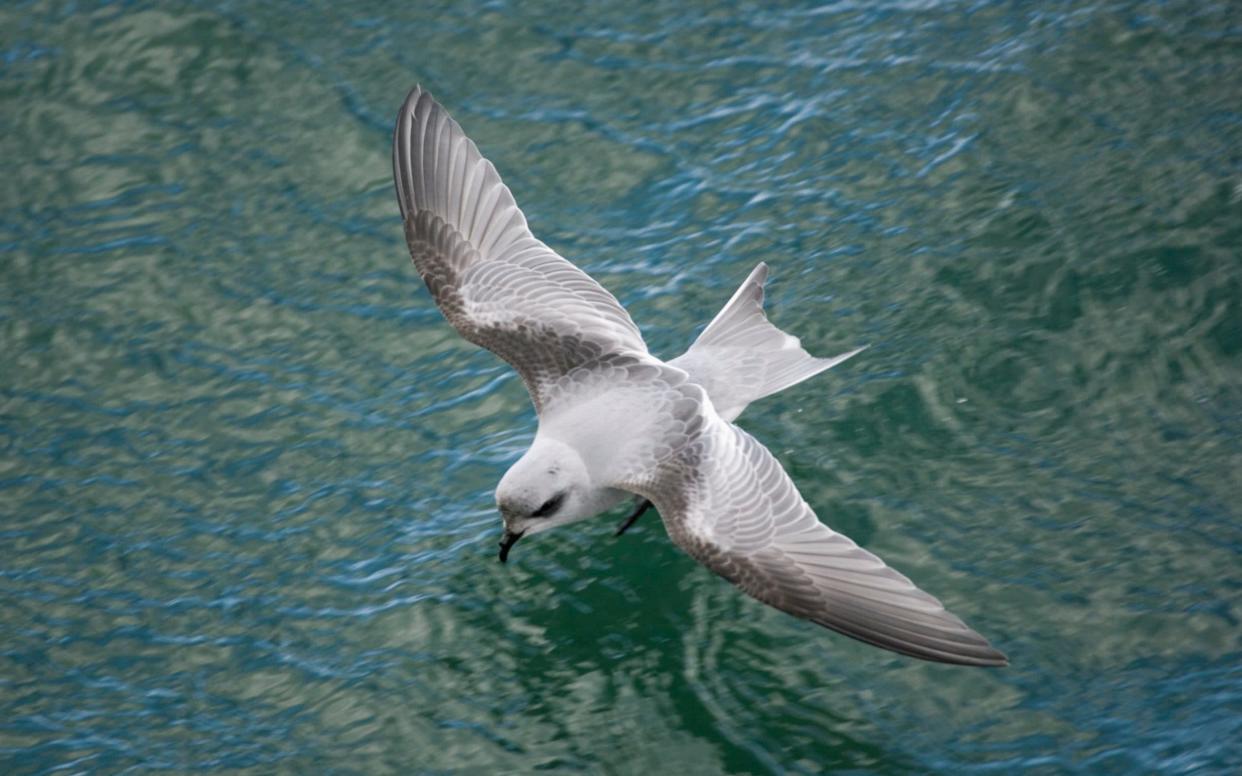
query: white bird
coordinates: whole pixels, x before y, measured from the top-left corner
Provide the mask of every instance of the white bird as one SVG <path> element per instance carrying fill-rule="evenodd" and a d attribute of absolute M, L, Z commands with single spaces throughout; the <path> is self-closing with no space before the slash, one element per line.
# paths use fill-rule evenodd
<path fill-rule="evenodd" d="M 393 161 L 396 190 L 412 261 L 445 317 L 464 338 L 495 353 L 518 370 L 538 413 L 538 429 L 532 445 L 501 479 L 495 495 L 504 525 L 501 562 L 517 539 L 590 517 L 637 496 L 639 507 L 617 533 L 621 533 L 653 502 L 673 543 L 759 601 L 873 645 L 925 660 L 984 666 L 1005 666 L 1008 659 L 939 602 L 875 556 L 820 522 L 770 451 L 731 421 L 752 401 L 781 390 L 844 361 L 862 349 L 824 360 L 810 356 L 796 339 L 768 323 L 762 308 L 766 265 L 759 264 L 685 354 L 666 363 L 649 353 L 637 326 L 616 299 L 590 277 L 533 236 L 512 195 L 491 164 L 430 94 L 415 86 L 400 110 L 394 134 Z"/>

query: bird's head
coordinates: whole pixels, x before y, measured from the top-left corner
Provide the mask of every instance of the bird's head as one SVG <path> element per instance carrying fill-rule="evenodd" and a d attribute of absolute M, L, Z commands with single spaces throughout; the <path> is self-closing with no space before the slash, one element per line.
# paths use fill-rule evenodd
<path fill-rule="evenodd" d="M 511 547 L 522 537 L 589 517 L 596 511 L 588 498 L 591 488 L 589 474 L 578 453 L 571 447 L 555 440 L 537 437 L 535 443 L 508 471 L 501 480 L 496 491 L 496 501 L 504 523 L 505 530 L 499 557 L 504 563 Z"/>

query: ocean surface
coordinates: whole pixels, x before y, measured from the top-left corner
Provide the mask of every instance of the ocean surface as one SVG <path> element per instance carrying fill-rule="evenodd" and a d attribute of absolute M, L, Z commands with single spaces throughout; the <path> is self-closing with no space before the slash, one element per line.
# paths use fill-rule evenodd
<path fill-rule="evenodd" d="M 806 3 L 76 2 L 0 5 L 0 773 L 180 773 L 1035 774 L 1239 773 L 1242 760 L 1242 13 L 1235 2 L 906 0 Z M 769 315 L 818 355 L 871 345 L 850 363 L 750 408 L 739 422 L 774 451 L 822 519 L 911 576 L 1010 656 L 1010 668 L 983 670 L 925 664 L 857 643 L 752 602 L 673 547 L 654 514 L 614 540 L 619 513 L 518 544 L 507 566 L 497 564 L 493 486 L 533 437 L 535 415 L 519 380 L 499 359 L 462 341 L 443 320 L 409 263 L 392 190 L 389 147 L 393 116 L 415 82 L 433 91 L 498 167 L 539 237 L 595 276 L 629 308 L 655 354 L 677 356 L 759 260 L 770 263 Z"/>

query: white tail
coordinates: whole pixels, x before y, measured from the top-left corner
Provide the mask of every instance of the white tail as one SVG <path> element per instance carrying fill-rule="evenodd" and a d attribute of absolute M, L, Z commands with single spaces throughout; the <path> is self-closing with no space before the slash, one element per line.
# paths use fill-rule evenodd
<path fill-rule="evenodd" d="M 825 359 L 812 356 L 802 348 L 799 339 L 782 331 L 769 322 L 763 310 L 764 293 L 763 286 L 767 276 L 767 264 L 760 262 L 728 302 L 685 353 L 669 363 L 684 370 L 706 390 L 721 417 L 732 421 L 753 401 L 785 389 L 836 365 L 864 350 L 865 346 L 835 357 Z"/>

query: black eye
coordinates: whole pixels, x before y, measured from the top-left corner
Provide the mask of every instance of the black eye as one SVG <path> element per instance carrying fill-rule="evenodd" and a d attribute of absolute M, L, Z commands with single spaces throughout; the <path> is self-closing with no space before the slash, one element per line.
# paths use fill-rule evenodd
<path fill-rule="evenodd" d="M 540 507 L 531 514 L 531 517 L 540 518 L 549 516 L 558 510 L 564 501 L 565 493 L 560 493 L 544 502 Z"/>

